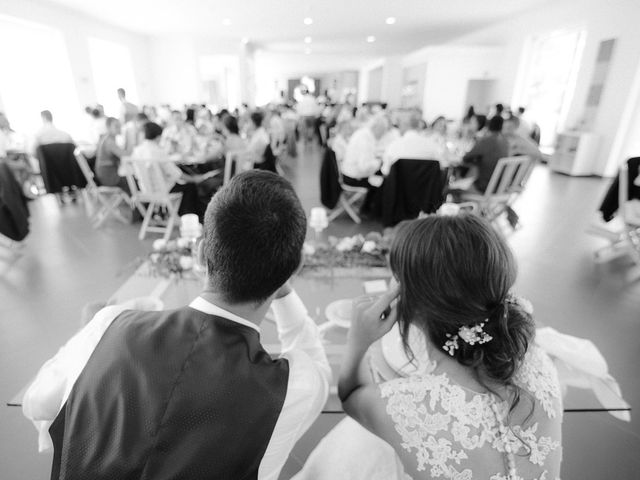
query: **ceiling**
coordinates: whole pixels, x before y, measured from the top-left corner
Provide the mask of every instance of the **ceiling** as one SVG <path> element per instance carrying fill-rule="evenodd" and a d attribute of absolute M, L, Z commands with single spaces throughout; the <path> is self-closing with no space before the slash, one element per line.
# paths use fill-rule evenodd
<path fill-rule="evenodd" d="M 265 50 L 302 53 L 309 47 L 311 52 L 374 55 L 402 53 L 430 44 L 438 43 L 540 6 L 549 0 L 261 0 L 47 0 L 54 3 L 137 33 L 152 35 L 166 35 L 175 34 L 228 41 L 240 41 L 243 37 Z M 388 25 L 385 21 L 390 15 L 396 18 L 396 24 Z M 313 18 L 313 22 L 310 26 L 302 23 L 305 17 Z M 375 35 L 376 41 L 368 44 L 365 37 Z M 311 44 L 304 44 L 304 36 L 311 36 Z"/>

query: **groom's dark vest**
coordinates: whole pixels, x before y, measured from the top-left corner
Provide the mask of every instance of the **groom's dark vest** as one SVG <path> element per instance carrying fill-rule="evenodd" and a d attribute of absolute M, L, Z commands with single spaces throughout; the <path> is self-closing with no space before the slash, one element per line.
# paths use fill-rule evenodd
<path fill-rule="evenodd" d="M 67 401 L 49 430 L 55 447 L 51 479 L 81 480 L 256 479 L 259 467 L 285 400 L 289 371 L 287 360 L 274 360 L 261 348 L 258 331 L 229 320 L 186 307 L 175 311 L 157 312 L 126 311 L 119 316 L 106 331 L 74 386 Z"/>

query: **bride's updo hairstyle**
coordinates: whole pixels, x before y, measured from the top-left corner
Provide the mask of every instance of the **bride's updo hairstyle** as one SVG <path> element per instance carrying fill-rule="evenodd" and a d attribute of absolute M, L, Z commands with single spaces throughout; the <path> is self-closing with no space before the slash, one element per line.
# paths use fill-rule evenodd
<path fill-rule="evenodd" d="M 408 326 L 412 323 L 426 333 L 433 344 L 442 350 L 448 340 L 457 335 L 461 327 L 473 327 L 484 323 L 482 330 L 493 339 L 487 342 L 470 344 L 459 338 L 451 356 L 461 364 L 472 367 L 480 380 L 490 380 L 508 386 L 514 386 L 513 379 L 533 339 L 535 331 L 532 317 L 516 302 L 510 301 L 509 292 L 516 280 L 517 268 L 512 252 L 501 235 L 496 232 L 488 222 L 476 216 L 464 214 L 457 216 L 431 216 L 401 225 L 391 246 L 390 267 L 400 283 L 399 310 L 399 325 L 406 347 L 408 343 Z M 518 402 L 519 394 L 517 387 L 512 408 Z"/>

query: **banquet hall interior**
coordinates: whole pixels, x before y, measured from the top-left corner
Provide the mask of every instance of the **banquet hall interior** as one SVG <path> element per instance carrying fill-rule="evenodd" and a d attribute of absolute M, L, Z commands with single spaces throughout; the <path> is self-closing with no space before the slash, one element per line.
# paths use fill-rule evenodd
<path fill-rule="evenodd" d="M 196 252 L 207 205 L 240 171 L 267 170 L 291 182 L 308 218 L 302 268 L 293 284 L 319 330 L 333 374 L 326 406 L 293 446 L 276 479 L 295 478 L 318 445 L 345 416 L 335 390 L 351 315 L 338 301 L 387 289 L 389 246 L 402 225 L 424 216 L 469 215 L 485 218 L 513 251 L 519 270 L 514 290 L 532 303 L 537 331 L 536 341 L 557 363 L 564 397 L 561 479 L 640 479 L 640 375 L 640 47 L 640 3 L 636 0 L 486 0 L 482 2 L 417 0 L 244 0 L 240 2 L 124 0 L 0 0 L 0 396 L 0 480 L 50 478 L 52 449 L 39 452 L 43 435 L 22 412 L 23 395 L 40 369 L 101 307 L 145 296 L 168 310 L 184 306 L 199 294 L 204 274 Z M 262 332 L 260 341 L 278 351 L 276 333 Z M 381 353 L 392 366 L 391 340 L 382 338 Z M 276 331 L 268 313 L 263 325 Z M 436 475 L 422 478 L 472 478 Z"/>

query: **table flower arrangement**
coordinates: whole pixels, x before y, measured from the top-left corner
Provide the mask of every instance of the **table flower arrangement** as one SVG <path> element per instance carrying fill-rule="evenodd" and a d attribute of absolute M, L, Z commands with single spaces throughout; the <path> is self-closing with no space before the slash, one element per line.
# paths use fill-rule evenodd
<path fill-rule="evenodd" d="M 371 232 L 365 236 L 357 235 L 350 237 L 339 238 L 332 236 L 328 236 L 328 243 L 317 242 L 307 242 L 304 246 L 304 270 L 309 271 L 324 269 L 378 269 L 387 267 L 387 256 L 392 238 L 388 236 L 383 237 L 379 232 Z"/>
<path fill-rule="evenodd" d="M 194 267 L 195 242 L 185 238 L 179 238 L 175 240 L 166 241 L 162 239 L 155 240 L 153 243 L 153 250 L 148 256 L 149 274 L 153 276 L 162 276 L 167 277 L 174 275 L 181 277 L 187 272 L 192 271 Z"/>

